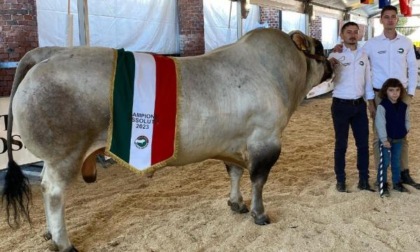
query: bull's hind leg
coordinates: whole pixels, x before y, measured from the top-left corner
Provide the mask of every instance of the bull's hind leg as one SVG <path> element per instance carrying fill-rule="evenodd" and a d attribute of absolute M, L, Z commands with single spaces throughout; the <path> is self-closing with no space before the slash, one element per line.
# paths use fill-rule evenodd
<path fill-rule="evenodd" d="M 46 219 L 46 225 L 47 229 L 43 235 L 44 239 L 47 241 L 52 239 L 52 238 L 51 234 L 49 230 L 50 230 L 49 225 L 50 227 L 49 220 L 45 205 L 46 206 L 47 204 L 46 199 L 47 198 L 43 197 L 44 204 L 44 208 Z M 45 162 L 44 165 L 40 175 L 41 175 L 41 179 L 43 179 L 46 168 Z M 41 185 L 42 187 L 42 182 Z M 44 192 L 44 189 L 43 190 Z"/>
<path fill-rule="evenodd" d="M 249 211 L 245 204 L 244 204 L 242 195 L 240 189 L 240 180 L 242 176 L 244 171 L 243 168 L 228 164 L 225 163 L 227 171 L 230 177 L 231 181 L 231 186 L 230 197 L 228 201 L 228 205 L 230 206 L 231 210 L 240 213 L 245 213 L 249 212 Z"/>
<path fill-rule="evenodd" d="M 256 149 L 250 152 L 250 175 L 252 183 L 252 193 L 251 210 L 251 214 L 256 224 L 261 225 L 269 224 L 270 222 L 269 218 L 266 214 L 264 208 L 262 195 L 264 186 L 267 180 L 270 170 L 277 160 L 280 154 L 280 147 L 274 146 L 263 146 L 265 147 L 254 148 Z"/>
<path fill-rule="evenodd" d="M 46 162 L 44 164 L 42 180 L 41 184 L 43 193 L 47 225 L 48 230 L 44 236 L 47 239 L 52 239 L 54 249 L 58 249 L 60 251 L 77 251 L 72 245 L 68 237 L 65 221 L 65 190 L 68 184 L 74 177 L 77 171 L 75 171 L 73 167 L 69 168 L 65 161 L 64 161 L 57 164 L 52 165 Z"/>

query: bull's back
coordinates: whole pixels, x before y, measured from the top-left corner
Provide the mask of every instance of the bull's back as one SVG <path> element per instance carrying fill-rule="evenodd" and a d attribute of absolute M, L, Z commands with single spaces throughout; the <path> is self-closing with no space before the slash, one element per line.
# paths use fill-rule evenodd
<path fill-rule="evenodd" d="M 38 157 L 45 160 L 52 156 L 62 156 L 70 150 L 77 148 L 86 150 L 89 142 L 96 141 L 102 134 L 106 134 L 106 130 L 109 120 L 109 89 L 113 73 L 114 50 L 102 48 L 74 48 L 64 50 L 37 64 L 28 72 L 20 84 L 13 99 L 13 114 L 25 145 Z"/>
<path fill-rule="evenodd" d="M 194 161 L 223 155 L 227 160 L 241 158 L 250 142 L 255 138 L 268 138 L 280 137 L 280 133 L 287 123 L 289 111 L 285 100 L 292 77 L 288 70 L 283 68 L 285 64 L 279 65 L 282 57 L 293 59 L 291 56 L 295 50 L 295 47 L 287 36 L 269 31 L 267 40 L 252 37 L 202 56 L 178 59 L 181 78 L 181 104 L 180 149 L 181 155 L 185 154 L 182 159 L 198 158 Z M 288 62 L 287 68 L 291 68 L 294 72 L 297 65 L 306 62 L 298 56 L 295 62 Z M 257 46 L 258 41 L 262 47 Z M 295 74 L 295 78 L 300 78 Z"/>

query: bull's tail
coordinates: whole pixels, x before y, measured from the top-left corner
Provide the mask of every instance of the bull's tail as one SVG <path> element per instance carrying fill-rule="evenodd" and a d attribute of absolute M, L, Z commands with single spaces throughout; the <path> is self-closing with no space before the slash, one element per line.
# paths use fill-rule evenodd
<path fill-rule="evenodd" d="M 31 223 L 29 212 L 29 204 L 31 201 L 31 191 L 29 186 L 29 182 L 28 178 L 24 175 L 18 164 L 13 160 L 9 160 L 8 165 L 8 169 L 5 177 L 5 181 L 3 193 L 2 197 L 3 203 L 5 200 L 5 205 L 7 216 L 7 221 L 10 227 L 19 227 L 19 220 L 21 215 L 23 216 Z M 13 215 L 13 221 L 11 221 L 11 215 Z"/>
<path fill-rule="evenodd" d="M 19 165 L 14 161 L 11 147 L 12 139 L 13 118 L 12 107 L 13 99 L 19 85 L 29 70 L 36 64 L 52 56 L 53 54 L 66 48 L 51 47 L 49 48 L 37 48 L 27 53 L 21 60 L 16 70 L 10 97 L 10 101 L 8 114 L 7 137 L 8 167 L 5 177 L 5 182 L 2 197 L 2 202 L 6 209 L 8 224 L 12 227 L 18 227 L 20 218 L 22 216 L 26 218 L 31 223 L 29 212 L 29 205 L 31 201 L 31 192 L 28 178 L 23 173 Z M 11 216 L 13 216 L 13 221 L 11 221 Z"/>

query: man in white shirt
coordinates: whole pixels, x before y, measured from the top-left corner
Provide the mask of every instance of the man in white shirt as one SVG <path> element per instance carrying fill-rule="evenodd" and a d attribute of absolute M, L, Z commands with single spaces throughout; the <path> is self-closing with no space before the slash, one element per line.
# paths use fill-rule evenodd
<path fill-rule="evenodd" d="M 335 133 L 334 168 L 337 182 L 336 187 L 337 191 L 342 192 L 346 192 L 345 158 L 348 142 L 349 129 L 351 125 L 357 149 L 357 168 L 359 172 L 359 179 L 358 188 L 361 190 L 371 190 L 369 183 L 369 146 L 368 142 L 369 136 L 369 131 L 367 111 L 367 105 L 364 99 L 364 95 L 367 99 L 373 99 L 374 95 L 371 83 L 369 60 L 367 56 L 362 50 L 357 48 L 359 26 L 353 22 L 346 22 L 341 29 L 340 35 L 343 41 L 343 48 L 341 53 L 334 52 L 329 55 L 329 59 L 333 66 L 336 74 L 334 81 L 333 100 L 331 110 Z"/>
<path fill-rule="evenodd" d="M 390 78 L 396 78 L 400 80 L 403 85 L 407 90 L 408 95 L 404 102 L 409 105 L 417 87 L 417 73 L 418 69 L 413 44 L 408 38 L 396 32 L 396 26 L 398 22 L 398 12 L 396 7 L 390 5 L 384 7 L 381 12 L 381 16 L 380 21 L 384 29 L 382 34 L 367 41 L 363 48 L 364 52 L 368 55 L 370 61 L 372 76 L 372 85 L 375 92 L 375 99 L 369 99 L 369 109 L 372 118 L 375 118 L 376 108 L 381 100 L 377 94 L 386 80 Z M 411 177 L 408 168 L 408 143 L 406 138 L 404 138 L 401 159 L 401 178 L 403 183 L 411 185 L 420 190 L 420 184 L 416 183 Z M 375 166 L 377 169 L 379 162 L 379 141 L 374 124 L 373 128 L 374 134 L 373 147 Z"/>

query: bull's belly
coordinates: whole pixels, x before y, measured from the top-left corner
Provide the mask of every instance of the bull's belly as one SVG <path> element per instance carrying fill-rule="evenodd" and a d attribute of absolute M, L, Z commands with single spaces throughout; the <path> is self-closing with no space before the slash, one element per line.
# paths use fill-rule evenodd
<path fill-rule="evenodd" d="M 176 158 L 168 165 L 175 166 L 186 165 L 192 163 L 202 162 L 208 159 L 217 159 L 225 162 L 234 163 L 243 167 L 246 163 L 247 149 L 246 143 L 247 137 L 240 137 L 241 134 L 236 135 L 226 131 L 220 130 L 217 133 L 206 130 L 195 131 L 193 132 L 189 131 L 189 134 L 182 134 L 185 132 L 181 129 L 178 137 L 176 151 Z M 235 133 L 239 133 L 238 129 Z"/>
<path fill-rule="evenodd" d="M 187 153 L 182 151 L 177 153 L 177 155 L 176 159 L 169 162 L 167 166 L 181 166 L 204 161 L 209 159 L 213 159 L 220 160 L 226 163 L 234 164 L 244 168 L 246 168 L 246 163 L 241 153 L 233 154 L 229 154 L 225 153 L 222 155 L 217 155 L 209 153 L 202 153 L 204 152 L 199 153 L 189 152 Z"/>

